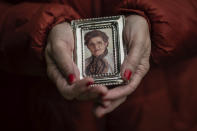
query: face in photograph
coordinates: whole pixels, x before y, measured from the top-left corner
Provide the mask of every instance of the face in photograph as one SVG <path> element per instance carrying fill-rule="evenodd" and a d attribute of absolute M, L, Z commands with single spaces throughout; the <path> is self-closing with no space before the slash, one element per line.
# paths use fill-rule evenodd
<path fill-rule="evenodd" d="M 104 42 L 103 38 L 99 36 L 95 36 L 97 37 L 94 37 L 90 39 L 88 44 L 87 45 L 88 48 L 93 56 L 97 57 L 104 53 L 104 52 L 107 47 L 108 43 L 106 42 Z"/>

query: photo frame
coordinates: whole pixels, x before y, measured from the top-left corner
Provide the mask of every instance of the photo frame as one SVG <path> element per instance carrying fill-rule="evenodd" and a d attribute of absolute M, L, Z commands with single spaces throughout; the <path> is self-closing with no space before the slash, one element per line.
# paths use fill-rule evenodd
<path fill-rule="evenodd" d="M 73 29 L 75 40 L 75 46 L 73 56 L 73 58 L 80 72 L 80 79 L 89 76 L 94 79 L 94 85 L 100 84 L 108 86 L 113 85 L 119 85 L 124 83 L 121 77 L 120 72 L 120 68 L 123 61 L 125 57 L 126 51 L 123 44 L 122 34 L 125 21 L 125 17 L 121 15 L 122 16 L 118 16 L 104 17 L 87 19 L 73 20 L 71 23 Z"/>

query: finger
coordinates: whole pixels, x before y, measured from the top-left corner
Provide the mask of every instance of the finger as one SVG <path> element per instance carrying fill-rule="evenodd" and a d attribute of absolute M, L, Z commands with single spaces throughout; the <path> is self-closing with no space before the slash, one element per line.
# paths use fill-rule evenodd
<path fill-rule="evenodd" d="M 98 85 L 100 86 L 95 86 L 88 88 L 90 89 L 85 92 L 81 94 L 76 98 L 79 100 L 91 100 L 99 98 L 101 96 L 102 96 L 106 95 L 108 90 L 106 86 L 102 86 Z"/>
<path fill-rule="evenodd" d="M 130 20 L 132 19 L 127 19 L 126 24 L 124 30 L 124 43 L 129 46 L 127 46 L 128 51 L 128 55 L 126 56 L 124 61 L 121 67 L 121 74 L 123 79 L 126 80 L 130 80 L 130 79 L 133 73 L 134 74 L 138 64 L 140 63 L 142 56 L 143 58 L 144 53 L 148 48 L 150 46 L 149 42 L 150 43 L 149 31 L 147 27 L 146 29 L 146 26 L 142 26 L 139 30 L 139 26 L 133 26 L 136 21 Z M 146 25 L 143 21 L 142 25 Z M 145 22 L 146 24 L 146 21 Z"/>
<path fill-rule="evenodd" d="M 108 93 L 104 96 L 101 98 L 104 100 L 111 100 L 118 99 L 122 97 L 127 96 L 136 90 L 136 89 L 145 75 L 148 71 L 150 66 L 148 62 L 146 63 L 147 64 L 143 63 L 138 66 L 138 68 L 132 78 L 130 82 L 129 84 L 128 82 L 128 84 L 124 86 L 120 86 L 112 89 L 108 91 Z M 146 62 L 148 60 L 142 60 Z"/>
<path fill-rule="evenodd" d="M 129 53 L 128 54 L 125 58 L 122 65 L 121 66 L 121 75 L 123 79 L 127 81 L 131 79 L 132 74 L 134 74 L 137 67 L 140 62 L 144 52 L 144 49 L 142 49 L 137 46 L 133 46 L 133 47 L 129 49 Z"/>
<path fill-rule="evenodd" d="M 96 107 L 95 111 L 95 115 L 99 118 L 103 117 L 104 115 L 114 110 L 115 109 L 122 103 L 126 100 L 126 97 L 124 97 L 119 99 L 118 99 L 111 102 L 110 106 L 105 107 L 101 106 Z"/>
<path fill-rule="evenodd" d="M 100 100 L 102 99 L 97 99 L 97 101 L 95 103 L 96 107 L 100 106 L 104 106 L 102 107 L 106 108 L 111 105 L 112 101 L 110 100 L 106 101 Z"/>
<path fill-rule="evenodd" d="M 72 84 L 75 80 L 79 79 L 79 71 L 72 58 L 74 46 L 74 39 L 72 30 L 69 24 L 61 24 L 56 28 L 54 29 L 50 35 L 52 37 L 50 42 L 52 43 L 50 45 L 51 49 L 48 53 L 54 61 L 58 67 L 63 76 L 67 78 L 68 82 Z"/>
<path fill-rule="evenodd" d="M 67 78 L 68 81 L 71 85 L 75 80 L 79 79 L 79 71 L 76 65 L 73 61 L 72 57 L 69 55 L 73 53 L 67 49 L 69 48 L 67 47 L 53 47 L 56 48 L 52 51 L 53 55 L 51 55 L 53 58 L 56 64 L 63 75 L 63 76 Z M 61 43 L 63 44 L 61 45 L 66 44 L 61 41 L 58 41 L 59 45 Z"/>
<path fill-rule="evenodd" d="M 111 105 L 112 102 L 110 100 L 108 101 L 102 101 L 100 104 L 105 108 L 106 108 Z"/>
<path fill-rule="evenodd" d="M 93 78 L 88 77 L 84 77 L 86 78 L 76 81 L 73 85 L 73 89 L 72 89 L 74 93 L 75 91 L 75 96 L 76 98 L 80 95 L 88 91 L 89 89 L 90 91 L 91 86 L 94 82 Z"/>
<path fill-rule="evenodd" d="M 58 68 L 56 66 L 48 55 L 45 55 L 46 60 L 47 64 L 47 73 L 49 77 L 55 84 L 57 88 L 60 92 L 63 97 L 68 100 L 72 100 L 74 98 L 74 94 L 70 93 L 71 91 L 71 86 L 70 88 L 66 80 L 62 75 L 61 72 L 59 72 Z"/>
<path fill-rule="evenodd" d="M 81 80 L 76 81 L 73 85 L 69 85 L 66 80 L 62 75 L 61 72 L 59 72 L 58 68 L 56 66 L 50 58 L 50 57 L 46 55 L 46 59 L 47 63 L 50 63 L 48 64 L 47 65 L 47 71 L 48 75 L 56 85 L 61 94 L 67 99 L 70 100 L 75 98 L 80 94 L 86 91 L 90 88 L 90 84 L 91 86 L 94 82 L 93 78 L 87 77 Z"/>
<path fill-rule="evenodd" d="M 105 96 L 107 94 L 108 90 L 109 89 L 105 86 L 101 85 L 95 85 L 97 86 L 93 86 L 90 91 L 92 93 L 96 93 L 100 95 L 98 96 Z"/>

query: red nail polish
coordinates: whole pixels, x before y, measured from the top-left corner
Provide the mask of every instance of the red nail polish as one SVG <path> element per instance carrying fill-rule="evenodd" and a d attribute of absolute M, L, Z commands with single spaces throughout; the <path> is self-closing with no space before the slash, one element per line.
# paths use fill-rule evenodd
<path fill-rule="evenodd" d="M 71 85 L 74 81 L 75 79 L 75 78 L 74 74 L 70 74 L 68 77 L 68 80 Z"/>
<path fill-rule="evenodd" d="M 89 82 L 85 85 L 88 86 L 95 84 L 92 82 Z"/>
<path fill-rule="evenodd" d="M 124 77 L 128 80 L 130 80 L 130 78 L 132 74 L 131 70 L 130 69 L 126 69 L 124 73 Z"/>

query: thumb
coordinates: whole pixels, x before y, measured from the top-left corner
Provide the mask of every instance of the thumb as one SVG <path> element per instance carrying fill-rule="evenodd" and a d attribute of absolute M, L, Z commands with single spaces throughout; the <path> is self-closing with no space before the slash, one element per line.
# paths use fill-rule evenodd
<path fill-rule="evenodd" d="M 150 44 L 150 37 L 148 25 L 147 21 L 143 17 L 135 15 L 130 15 L 132 16 L 127 17 L 125 24 L 124 33 L 123 37 L 124 41 L 128 46 L 127 46 L 129 50 L 128 56 L 126 57 L 121 68 L 121 73 L 122 77 L 126 80 L 128 80 L 130 79 L 132 74 L 133 74 L 133 76 L 136 71 L 136 67 L 141 68 L 142 60 L 146 52 L 148 53 L 151 45 Z M 147 55 L 147 56 L 148 57 L 150 55 Z"/>
<path fill-rule="evenodd" d="M 54 52 L 53 57 L 56 64 L 62 74 L 67 80 L 69 83 L 70 84 L 71 84 L 78 79 L 79 79 L 79 71 L 76 65 L 73 61 L 72 56 L 72 50 L 69 50 L 69 48 L 65 46 L 63 46 L 61 47 L 57 50 Z M 65 45 L 69 45 L 67 44 L 63 42 L 62 41 L 62 45 L 64 44 Z M 58 44 L 60 44 L 61 43 L 60 40 Z"/>
<path fill-rule="evenodd" d="M 143 49 L 140 48 L 137 44 L 133 44 L 133 46 L 129 49 L 129 53 L 128 54 L 125 58 L 121 67 L 121 75 L 123 79 L 127 81 L 131 79 L 132 75 L 135 73 L 137 66 L 138 66 L 143 55 Z"/>
<path fill-rule="evenodd" d="M 71 27 L 68 23 L 62 23 L 64 24 L 60 24 L 53 29 L 52 28 L 52 32 L 50 32 L 49 39 L 49 44 L 51 48 L 49 52 L 49 54 L 55 63 L 59 70 L 62 74 L 67 80 L 71 85 L 75 80 L 79 79 L 79 71 L 72 58 L 74 46 L 74 38 L 73 33 Z"/>

